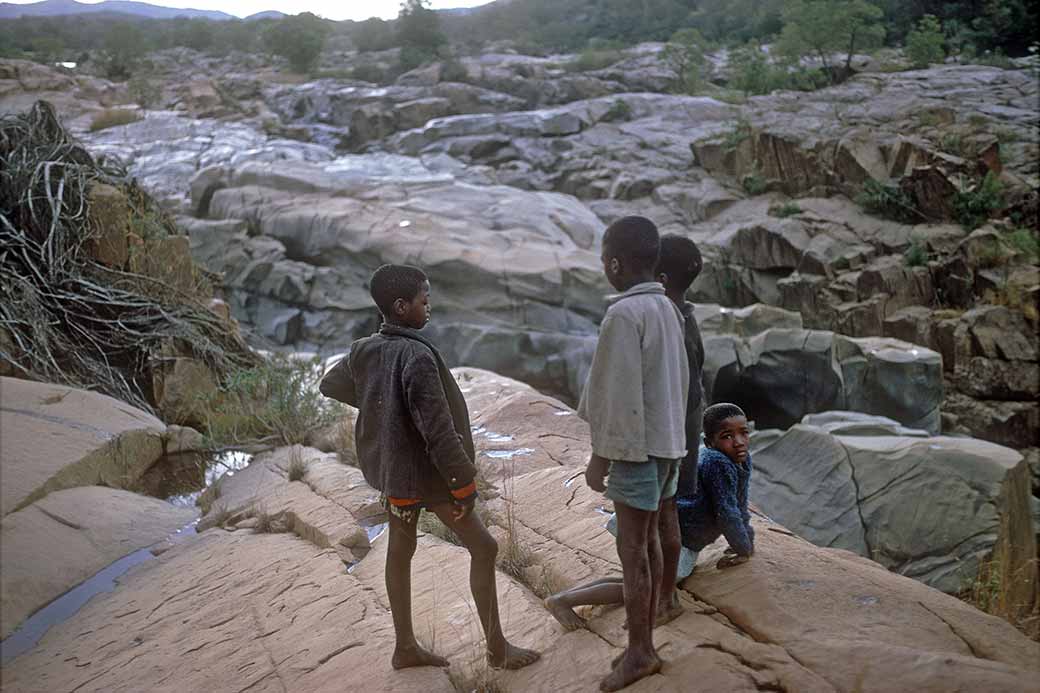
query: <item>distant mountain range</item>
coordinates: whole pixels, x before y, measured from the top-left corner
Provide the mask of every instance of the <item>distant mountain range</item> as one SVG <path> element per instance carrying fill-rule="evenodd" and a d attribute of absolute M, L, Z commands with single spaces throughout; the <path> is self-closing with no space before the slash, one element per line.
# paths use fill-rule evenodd
<path fill-rule="evenodd" d="M 152 19 L 169 19 L 179 17 L 225 20 L 236 19 L 232 15 L 218 11 L 171 8 L 128 0 L 107 0 L 94 4 L 81 3 L 74 0 L 44 0 L 40 2 L 25 4 L 0 3 L 0 20 L 28 16 L 42 17 L 83 14 L 114 13 Z M 247 20 L 262 19 L 277 19 L 287 15 L 276 11 L 265 11 L 246 17 Z"/>

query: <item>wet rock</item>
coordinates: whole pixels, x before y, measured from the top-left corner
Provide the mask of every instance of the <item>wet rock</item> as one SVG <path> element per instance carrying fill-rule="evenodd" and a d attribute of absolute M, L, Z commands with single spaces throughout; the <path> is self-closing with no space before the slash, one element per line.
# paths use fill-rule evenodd
<path fill-rule="evenodd" d="M 5 515 L 0 523 L 0 559 L 4 563 L 0 581 L 0 610 L 3 616 L 2 636 L 6 638 L 29 615 L 119 558 L 160 541 L 190 523 L 197 514 L 194 509 L 173 506 L 163 501 L 120 490 L 91 486 L 83 486 L 54 492 L 15 512 Z"/>

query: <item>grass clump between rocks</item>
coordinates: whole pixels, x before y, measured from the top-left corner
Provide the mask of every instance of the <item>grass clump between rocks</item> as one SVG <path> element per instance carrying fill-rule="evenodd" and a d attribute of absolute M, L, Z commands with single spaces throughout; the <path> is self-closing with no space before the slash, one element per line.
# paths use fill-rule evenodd
<path fill-rule="evenodd" d="M 873 179 L 868 179 L 864 185 L 862 190 L 856 198 L 856 202 L 869 212 L 886 219 L 903 223 L 915 223 L 920 220 L 921 216 L 909 195 L 897 186 L 885 184 Z"/>
<path fill-rule="evenodd" d="M 958 192 L 954 195 L 953 204 L 955 220 L 968 230 L 973 230 L 984 224 L 994 212 L 1004 207 L 1003 187 L 994 172 L 988 172 L 984 178 L 972 188 Z"/>
<path fill-rule="evenodd" d="M 916 239 L 911 241 L 910 245 L 904 253 L 904 262 L 909 267 L 919 267 L 927 265 L 928 255 L 925 245 Z"/>
<path fill-rule="evenodd" d="M 788 201 L 781 205 L 774 207 L 769 210 L 772 215 L 782 218 L 785 218 L 799 214 L 803 211 L 800 206 L 793 202 Z"/>

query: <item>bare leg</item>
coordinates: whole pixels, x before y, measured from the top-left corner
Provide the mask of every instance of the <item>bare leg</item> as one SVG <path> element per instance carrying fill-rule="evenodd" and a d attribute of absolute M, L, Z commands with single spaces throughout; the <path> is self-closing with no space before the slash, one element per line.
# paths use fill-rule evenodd
<path fill-rule="evenodd" d="M 396 669 L 420 666 L 431 666 L 444 667 L 449 665 L 447 660 L 425 650 L 418 645 L 413 630 L 411 607 L 410 570 L 411 562 L 416 546 L 416 523 L 408 524 L 390 512 L 389 517 L 389 541 L 385 573 L 385 581 L 396 637 L 396 645 L 392 660 L 392 666 Z"/>
<path fill-rule="evenodd" d="M 661 564 L 660 545 L 657 539 L 657 512 L 642 511 L 615 501 L 618 524 L 617 547 L 623 570 L 624 600 L 628 623 L 628 646 L 614 669 L 600 684 L 601 691 L 616 691 L 660 670 L 661 662 L 654 649 L 652 639 L 652 626 L 656 609 L 656 593 L 660 582 Z M 653 546 L 648 544 L 652 532 Z"/>
<path fill-rule="evenodd" d="M 498 548 L 497 543 L 473 512 L 457 521 L 452 514 L 453 505 L 443 504 L 431 508 L 446 526 L 454 531 L 471 555 L 470 580 L 471 590 L 486 638 L 489 663 L 495 668 L 518 669 L 537 661 L 540 656 L 538 652 L 512 646 L 504 637 L 499 616 L 495 572 L 495 560 Z"/>
<path fill-rule="evenodd" d="M 683 610 L 678 598 L 676 587 L 677 573 L 681 548 L 680 533 L 675 497 L 662 500 L 658 516 L 658 525 L 663 565 L 660 587 L 660 597 L 655 619 L 655 625 L 662 625 L 679 616 Z"/>
<path fill-rule="evenodd" d="M 573 611 L 574 607 L 586 605 L 619 604 L 624 602 L 623 583 L 621 578 L 602 578 L 591 582 L 576 586 L 551 596 L 545 600 L 545 605 L 556 620 L 570 630 L 586 627 L 586 622 Z"/>

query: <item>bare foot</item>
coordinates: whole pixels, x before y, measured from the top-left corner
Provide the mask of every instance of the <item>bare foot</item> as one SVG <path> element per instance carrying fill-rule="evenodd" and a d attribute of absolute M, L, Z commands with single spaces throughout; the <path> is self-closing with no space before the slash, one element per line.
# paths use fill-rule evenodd
<path fill-rule="evenodd" d="M 655 628 L 670 622 L 679 616 L 684 612 L 684 608 L 681 604 L 677 596 L 674 591 L 668 603 L 660 602 L 655 621 Z"/>
<path fill-rule="evenodd" d="M 444 667 L 450 666 L 448 660 L 443 657 L 434 654 L 417 645 L 413 648 L 396 648 L 392 658 L 392 667 L 395 669 L 400 669 L 423 666 Z"/>
<path fill-rule="evenodd" d="M 537 661 L 540 657 L 540 653 L 536 651 L 516 647 L 506 642 L 504 654 L 497 655 L 489 651 L 487 657 L 489 664 L 492 668 L 514 670 L 525 667 Z"/>
<path fill-rule="evenodd" d="M 573 609 L 562 603 L 558 596 L 553 595 L 547 598 L 544 602 L 545 606 L 556 620 L 568 630 L 575 630 L 588 627 L 585 620 L 578 616 Z"/>
<path fill-rule="evenodd" d="M 612 670 L 617 667 L 617 666 L 624 657 L 627 652 L 627 647 L 622 652 L 611 661 L 611 668 Z M 655 649 L 655 656 L 658 661 L 663 665 L 663 661 Z"/>
<path fill-rule="evenodd" d="M 663 663 L 656 654 L 650 657 L 631 657 L 626 650 L 621 660 L 608 676 L 601 681 L 600 690 L 605 692 L 618 691 L 644 678 L 657 673 L 661 670 Z"/>

